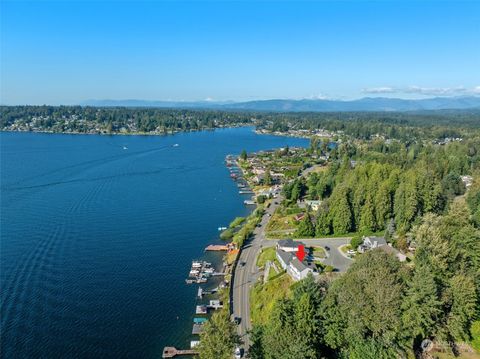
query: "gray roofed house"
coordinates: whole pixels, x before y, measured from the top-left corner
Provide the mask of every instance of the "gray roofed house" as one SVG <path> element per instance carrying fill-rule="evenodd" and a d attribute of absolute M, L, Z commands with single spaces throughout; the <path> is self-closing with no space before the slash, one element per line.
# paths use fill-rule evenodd
<path fill-rule="evenodd" d="M 284 270 L 287 270 L 289 264 L 293 258 L 293 256 L 291 253 L 283 251 L 284 250 L 277 249 L 276 252 L 276 256 L 280 264 Z"/>
<path fill-rule="evenodd" d="M 384 237 L 364 236 L 363 239 L 363 244 L 361 244 L 358 248 L 358 252 L 362 253 L 368 250 L 387 245 L 387 243 Z"/>
<path fill-rule="evenodd" d="M 283 240 L 279 240 L 277 243 L 277 248 L 286 252 L 294 252 L 298 251 L 298 247 L 301 245 L 305 246 L 304 243 L 298 241 L 294 241 L 291 239 L 287 239 Z"/>
<path fill-rule="evenodd" d="M 363 253 L 370 250 L 377 248 L 381 249 L 387 253 L 392 254 L 398 258 L 402 262 L 406 260 L 406 256 L 395 248 L 390 245 L 386 241 L 384 237 L 364 236 L 363 239 L 363 243 L 357 249 L 359 253 Z"/>
<path fill-rule="evenodd" d="M 295 280 L 299 280 L 303 279 L 307 277 L 308 273 L 313 273 L 311 274 L 315 275 L 319 274 L 315 270 L 309 267 L 299 260 L 296 256 L 289 252 L 286 252 L 282 250 L 277 248 L 276 252 L 276 256 L 280 264 L 284 270 L 286 270 L 289 275 Z"/>
<path fill-rule="evenodd" d="M 289 267 L 287 271 L 295 280 L 299 280 L 303 279 L 307 277 L 308 273 L 314 273 L 311 268 L 308 267 L 303 263 L 296 257 L 294 257 L 291 261 Z"/>

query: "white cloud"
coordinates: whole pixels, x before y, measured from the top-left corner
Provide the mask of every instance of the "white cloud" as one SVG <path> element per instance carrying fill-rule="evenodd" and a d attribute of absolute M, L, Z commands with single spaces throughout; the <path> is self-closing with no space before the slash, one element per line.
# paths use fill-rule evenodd
<path fill-rule="evenodd" d="M 398 91 L 395 88 L 391 87 L 377 87 L 375 88 L 368 88 L 362 89 L 362 92 L 367 93 L 373 94 L 390 93 L 394 93 Z"/>
<path fill-rule="evenodd" d="M 475 95 L 480 94 L 480 85 L 473 88 L 467 88 L 463 86 L 453 87 L 422 87 L 418 86 L 398 87 L 394 87 L 386 86 L 384 87 L 368 88 L 362 89 L 363 93 L 373 94 L 388 93 L 392 93 L 415 94 L 433 96 L 450 96 L 471 95 Z"/>
<path fill-rule="evenodd" d="M 320 93 L 316 95 L 312 95 L 308 97 L 307 98 L 307 99 L 320 100 L 325 100 L 330 99 L 330 97 L 326 95 Z"/>

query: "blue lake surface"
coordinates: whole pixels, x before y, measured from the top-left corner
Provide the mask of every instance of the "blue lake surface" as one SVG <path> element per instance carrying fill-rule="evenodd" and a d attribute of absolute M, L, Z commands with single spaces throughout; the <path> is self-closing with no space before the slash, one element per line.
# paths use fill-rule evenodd
<path fill-rule="evenodd" d="M 17 133 L 1 133 L 1 249 L 1 353 L 4 358 L 158 358 L 164 346 L 189 347 L 197 286 L 184 284 L 192 259 L 203 257 L 205 245 L 219 242 L 217 227 L 227 225 L 234 217 L 249 214 L 236 185 L 230 178 L 224 160 L 227 154 L 290 146 L 307 146 L 308 140 L 255 134 L 252 128 L 234 128 L 164 136 L 112 136 Z M 218 263 L 219 255 L 212 254 L 208 259 Z"/>

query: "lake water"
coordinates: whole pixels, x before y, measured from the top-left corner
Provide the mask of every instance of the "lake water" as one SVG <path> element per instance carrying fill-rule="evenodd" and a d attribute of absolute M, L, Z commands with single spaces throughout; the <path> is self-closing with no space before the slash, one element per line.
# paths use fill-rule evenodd
<path fill-rule="evenodd" d="M 236 216 L 246 215 L 248 211 L 224 163 L 226 154 L 290 146 L 306 146 L 309 142 L 303 139 L 258 135 L 250 128 L 236 128 L 165 136 L 113 136 L 0 133 L 1 149 L 1 353 L 4 358 L 158 358 L 165 344 L 188 348 L 198 286 L 184 284 L 192 259 L 203 257 L 206 244 L 219 242 L 217 227 L 227 225 Z M 215 254 L 208 258 L 215 261 Z"/>

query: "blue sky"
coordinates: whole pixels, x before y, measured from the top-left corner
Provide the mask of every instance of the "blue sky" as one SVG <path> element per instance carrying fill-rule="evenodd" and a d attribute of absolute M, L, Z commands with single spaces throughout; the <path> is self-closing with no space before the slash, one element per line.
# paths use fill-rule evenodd
<path fill-rule="evenodd" d="M 203 1 L 185 2 L 72 1 L 34 2 L 1 0 L 1 104 L 73 104 L 89 99 L 204 100 L 234 100 L 325 97 L 347 99 L 369 96 L 386 96 L 410 98 L 440 95 L 459 95 L 480 94 L 480 2 L 419 1 L 415 2 L 391 1 L 364 2 L 360 1 L 261 2 L 249 1 L 239 2 Z"/>

